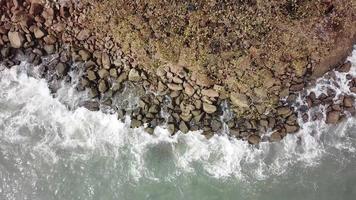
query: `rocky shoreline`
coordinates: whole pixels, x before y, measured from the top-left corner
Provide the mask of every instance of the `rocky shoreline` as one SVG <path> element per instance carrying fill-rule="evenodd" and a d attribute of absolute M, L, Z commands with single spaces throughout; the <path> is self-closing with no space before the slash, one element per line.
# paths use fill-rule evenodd
<path fill-rule="evenodd" d="M 305 72 L 299 77 L 292 72 L 280 75 L 286 79 L 281 80 L 271 75 L 269 79 L 263 79 L 263 85 L 268 85 L 271 91 L 275 90 L 278 95 L 268 96 L 267 92 L 260 88 L 254 88 L 255 97 L 263 96 L 267 99 L 276 102 L 270 107 L 257 103 L 253 95 L 229 89 L 222 84 L 214 84 L 207 78 L 203 78 L 187 67 L 166 62 L 154 70 L 143 67 L 133 56 L 125 54 L 118 43 L 109 35 L 104 37 L 86 28 L 85 19 L 86 8 L 79 3 L 68 1 L 60 3 L 49 1 L 43 2 L 38 0 L 26 1 L 17 0 L 9 1 L 0 0 L 0 10 L 2 14 L 0 25 L 0 47 L 1 53 L 0 60 L 7 68 L 20 63 L 19 55 L 23 55 L 30 63 L 34 64 L 46 79 L 53 93 L 58 89 L 60 81 L 70 79 L 67 72 L 75 70 L 81 77 L 77 87 L 78 91 L 88 90 L 91 100 L 81 104 L 89 110 L 98 111 L 103 104 L 116 111 L 119 119 L 123 119 L 127 115 L 131 117 L 131 127 L 136 128 L 147 124 L 146 131 L 151 134 L 156 126 L 165 126 L 173 134 L 179 131 L 185 133 L 189 131 L 202 130 L 202 134 L 209 138 L 216 134 L 221 133 L 224 128 L 228 127 L 228 134 L 232 137 L 247 140 L 253 145 L 265 140 L 278 141 L 284 138 L 288 134 L 293 134 L 299 130 L 298 115 L 302 116 L 305 121 L 319 119 L 321 114 L 310 116 L 306 113 L 309 109 L 321 104 L 327 106 L 327 123 L 333 124 L 342 120 L 345 110 L 355 115 L 354 96 L 343 96 L 335 101 L 335 91 L 331 90 L 318 96 L 312 92 L 305 97 L 308 106 L 296 106 L 297 94 L 312 84 L 314 80 L 336 67 L 339 71 L 347 73 L 352 65 L 348 62 L 343 63 L 349 53 L 356 38 L 356 32 L 350 31 L 352 35 L 339 39 L 340 43 L 332 54 L 325 59 L 310 62 L 305 64 Z M 124 92 L 130 92 L 134 97 L 131 102 L 113 102 L 114 97 Z M 356 77 L 348 76 L 350 83 L 350 91 L 356 94 Z M 272 132 L 271 137 L 261 137 L 267 131 Z M 44 58 L 52 55 L 50 62 L 45 62 Z M 226 106 L 232 109 L 231 113 L 226 113 Z M 80 67 L 74 69 L 73 64 Z"/>

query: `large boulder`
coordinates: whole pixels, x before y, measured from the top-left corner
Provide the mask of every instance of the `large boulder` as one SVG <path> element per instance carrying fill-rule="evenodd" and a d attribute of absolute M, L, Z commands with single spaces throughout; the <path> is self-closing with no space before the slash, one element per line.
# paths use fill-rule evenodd
<path fill-rule="evenodd" d="M 8 36 L 10 43 L 13 48 L 20 48 L 22 47 L 25 40 L 25 39 L 24 35 L 20 32 L 14 32 L 10 31 L 9 33 L 8 31 Z"/>

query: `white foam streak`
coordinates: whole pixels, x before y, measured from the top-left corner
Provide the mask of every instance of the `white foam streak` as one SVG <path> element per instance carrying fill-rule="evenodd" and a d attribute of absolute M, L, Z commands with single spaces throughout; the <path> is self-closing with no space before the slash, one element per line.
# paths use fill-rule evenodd
<path fill-rule="evenodd" d="M 85 94 L 80 97 L 76 96 L 74 89 L 67 86 L 60 90 L 57 98 L 52 98 L 45 81 L 29 77 L 23 73 L 18 73 L 19 67 L 1 71 L 0 92 L 0 108 L 8 106 L 0 114 L 0 123 L 5 125 L 0 128 L 0 138 L 12 144 L 22 144 L 31 151 L 49 162 L 58 162 L 61 156 L 60 151 L 68 151 L 76 159 L 88 159 L 93 154 L 121 159 L 125 157 L 130 157 L 129 167 L 130 177 L 137 180 L 144 176 L 157 181 L 157 176 L 147 165 L 147 159 L 145 155 L 150 152 L 152 147 L 162 145 L 162 151 L 167 152 L 175 165 L 175 169 L 169 171 L 167 178 L 177 175 L 183 172 L 198 173 L 199 165 L 207 173 L 216 178 L 229 178 L 234 177 L 244 180 L 253 179 L 258 180 L 265 179 L 272 175 L 285 173 L 291 165 L 301 164 L 306 166 L 315 166 L 330 148 L 335 148 L 341 151 L 355 152 L 355 141 L 345 135 L 346 129 L 350 128 L 356 121 L 351 118 L 339 126 L 338 130 L 332 132 L 332 137 L 328 133 L 329 126 L 320 121 L 303 124 L 301 131 L 294 135 L 288 135 L 281 143 L 263 143 L 257 148 L 250 146 L 247 142 L 228 138 L 226 135 L 216 135 L 208 141 L 198 132 L 191 132 L 187 134 L 177 134 L 171 137 L 167 130 L 161 127 L 156 128 L 153 136 L 144 133 L 143 128 L 129 129 L 129 119 L 124 123 L 117 120 L 115 115 L 104 114 L 100 112 L 92 112 L 82 108 L 70 110 L 60 102 L 64 100 L 67 105 L 74 105 L 70 100 L 79 101 Z M 353 74 L 356 69 L 356 50 L 350 59 L 353 63 Z M 321 92 L 322 88 L 318 86 L 312 90 Z M 27 127 L 31 130 L 24 132 L 20 127 Z M 344 85 L 339 92 L 345 91 Z M 325 84 L 320 79 L 318 84 Z M 338 77 L 345 76 L 337 73 Z M 341 78 L 341 82 L 346 81 Z"/>

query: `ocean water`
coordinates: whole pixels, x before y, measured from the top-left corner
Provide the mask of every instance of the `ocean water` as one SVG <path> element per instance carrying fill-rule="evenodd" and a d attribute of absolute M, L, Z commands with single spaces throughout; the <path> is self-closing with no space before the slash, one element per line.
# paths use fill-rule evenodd
<path fill-rule="evenodd" d="M 197 132 L 169 136 L 168 131 L 163 127 L 156 128 L 154 135 L 147 135 L 142 128 L 129 129 L 129 117 L 123 122 L 117 120 L 115 115 L 93 112 L 77 106 L 80 101 L 87 98 L 85 92 L 79 93 L 69 84 L 63 84 L 55 97 L 51 93 L 45 80 L 36 77 L 27 63 L 23 62 L 19 65 L 8 70 L 0 66 L 0 200 L 88 200 L 92 199 L 99 200 L 214 200 L 320 200 L 356 200 L 356 119 L 349 116 L 341 123 L 335 126 L 326 125 L 322 120 L 302 124 L 302 128 L 297 134 L 289 135 L 280 143 L 262 143 L 257 147 L 250 146 L 246 142 L 232 139 L 224 135 L 215 136 L 208 141 Z M 338 95 L 349 93 L 344 73 L 336 73 L 337 78 L 334 82 L 339 84 Z M 322 77 L 311 91 L 321 92 L 334 84 Z M 352 74 L 356 76 L 356 49 L 349 58 L 353 62 Z M 320 106 L 319 110 L 326 109 Z"/>

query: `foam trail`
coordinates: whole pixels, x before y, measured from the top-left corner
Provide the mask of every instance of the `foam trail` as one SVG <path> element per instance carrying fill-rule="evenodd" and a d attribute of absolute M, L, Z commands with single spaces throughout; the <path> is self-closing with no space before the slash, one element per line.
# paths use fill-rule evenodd
<path fill-rule="evenodd" d="M 71 110 L 67 107 L 75 107 L 78 101 L 86 98 L 85 94 L 75 94 L 74 87 L 67 85 L 60 90 L 55 98 L 51 95 L 45 80 L 33 78 L 24 73 L 22 69 L 28 65 L 24 62 L 19 66 L 1 71 L 0 90 L 0 125 L 1 149 L 10 154 L 9 144 L 20 146 L 21 150 L 46 163 L 56 164 L 66 156 L 72 159 L 86 160 L 93 159 L 94 155 L 104 157 L 111 157 L 115 160 L 122 161 L 123 168 L 128 169 L 128 174 L 126 178 L 138 181 L 143 178 L 154 180 L 166 179 L 170 181 L 181 174 L 192 173 L 204 173 L 218 179 L 225 179 L 236 178 L 241 181 L 265 180 L 272 176 L 284 174 L 291 166 L 300 165 L 307 167 L 316 166 L 323 157 L 335 151 L 355 152 L 355 138 L 344 133 L 356 123 L 354 118 L 350 118 L 344 122 L 335 130 L 321 121 L 304 123 L 299 133 L 287 136 L 281 143 L 262 143 L 258 148 L 252 147 L 244 141 L 229 138 L 225 135 L 216 135 L 208 141 L 198 132 L 190 132 L 186 134 L 177 134 L 171 138 L 167 130 L 161 127 L 156 128 L 153 136 L 144 133 L 143 128 L 129 129 L 129 118 L 124 123 L 117 120 L 115 115 L 105 114 L 101 112 L 92 112 L 82 108 L 78 108 Z M 349 92 L 343 82 L 345 74 L 335 73 L 344 86 L 337 90 L 339 94 Z M 158 159 L 164 169 L 157 171 L 152 168 L 152 159 Z M 353 62 L 352 72 L 354 75 L 356 68 L 356 51 L 353 51 L 353 56 L 348 59 Z M 317 86 L 309 91 L 321 91 L 320 85 L 325 84 L 324 79 L 320 79 Z"/>

